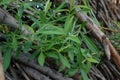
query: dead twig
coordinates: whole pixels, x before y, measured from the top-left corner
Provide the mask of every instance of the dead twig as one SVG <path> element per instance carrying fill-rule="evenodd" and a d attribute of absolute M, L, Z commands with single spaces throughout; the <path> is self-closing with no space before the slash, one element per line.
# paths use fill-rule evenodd
<path fill-rule="evenodd" d="M 44 75 L 38 71 L 30 67 L 23 65 L 22 66 L 22 67 L 27 74 L 35 80 L 52 80 L 50 78 Z"/>
<path fill-rule="evenodd" d="M 11 74 L 13 78 L 12 80 L 17 80 L 18 78 L 17 74 L 16 74 L 15 70 L 11 65 L 9 68 Z"/>
<path fill-rule="evenodd" d="M 13 79 L 12 79 L 6 72 L 5 76 L 7 80 L 15 80 Z"/>
<path fill-rule="evenodd" d="M 30 55 L 26 54 L 22 54 L 24 55 L 21 55 L 17 60 L 14 54 L 13 56 L 14 60 L 15 60 L 25 65 L 30 66 L 30 67 L 35 69 L 40 72 L 50 77 L 55 80 L 72 80 L 74 79 L 70 78 L 64 76 L 60 73 L 59 73 L 56 71 L 54 71 L 48 67 L 45 66 L 43 67 L 39 65 L 37 65 L 35 61 L 28 58 L 30 58 Z"/>
<path fill-rule="evenodd" d="M 22 74 L 25 78 L 26 80 L 30 80 L 26 73 L 23 71 L 19 65 L 19 64 L 16 63 L 15 65 L 16 65 L 18 69 L 22 72 Z"/>
<path fill-rule="evenodd" d="M 117 33 L 120 33 L 120 31 L 116 30 L 113 30 L 108 28 L 102 27 L 104 30 Z"/>

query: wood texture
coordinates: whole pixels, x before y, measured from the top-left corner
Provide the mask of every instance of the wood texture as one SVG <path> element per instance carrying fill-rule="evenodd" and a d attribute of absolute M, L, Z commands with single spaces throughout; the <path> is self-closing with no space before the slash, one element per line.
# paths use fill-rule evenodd
<path fill-rule="evenodd" d="M 2 62 L 2 55 L 0 51 L 0 80 L 5 80 L 4 76 L 4 72 Z"/>

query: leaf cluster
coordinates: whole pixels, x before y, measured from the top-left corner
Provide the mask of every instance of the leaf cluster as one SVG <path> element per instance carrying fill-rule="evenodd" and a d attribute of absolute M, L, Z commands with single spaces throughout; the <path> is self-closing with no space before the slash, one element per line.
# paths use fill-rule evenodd
<path fill-rule="evenodd" d="M 61 65 L 58 70 L 59 71 L 63 71 L 66 67 L 67 69 L 65 73 L 66 75 L 71 76 L 75 74 L 76 72 L 80 71 L 82 75 L 84 80 L 88 80 L 87 74 L 89 71 L 91 67 L 92 63 L 99 63 L 99 57 L 100 57 L 98 48 L 96 46 L 93 42 L 85 33 L 85 26 L 87 22 L 81 23 L 79 23 L 77 18 L 74 17 L 75 12 L 74 11 L 75 8 L 81 8 L 88 11 L 89 13 L 89 8 L 86 6 L 80 6 L 74 7 L 74 3 L 73 5 L 74 0 L 71 0 L 70 9 L 66 9 L 66 3 L 62 3 L 62 4 L 58 6 L 49 0 L 45 1 L 42 1 L 45 3 L 32 1 L 27 1 L 19 2 L 17 5 L 21 6 L 17 9 L 17 11 L 15 15 L 19 22 L 19 26 L 22 27 L 24 24 L 24 27 L 32 33 L 32 35 L 25 35 L 21 34 L 18 30 L 15 32 L 7 31 L 2 28 L 1 27 L 1 32 L 4 32 L 5 35 L 7 40 L 6 41 L 1 43 L 3 46 L 1 47 L 4 54 L 4 69 L 8 69 L 12 55 L 12 53 L 16 53 L 16 57 L 17 57 L 21 54 L 27 53 L 31 51 L 32 49 L 31 58 L 31 59 L 36 58 L 38 59 L 38 63 L 43 67 L 46 60 L 46 58 L 50 58 L 54 59 L 54 62 L 56 65 L 61 64 Z M 35 15 L 29 14 L 25 14 L 24 12 L 25 10 L 29 10 L 30 12 L 34 14 Z M 23 17 L 27 17 L 26 21 L 24 20 L 25 18 Z M 7 3 L 3 3 L 4 5 Z M 8 0 L 9 3 L 10 0 Z"/>

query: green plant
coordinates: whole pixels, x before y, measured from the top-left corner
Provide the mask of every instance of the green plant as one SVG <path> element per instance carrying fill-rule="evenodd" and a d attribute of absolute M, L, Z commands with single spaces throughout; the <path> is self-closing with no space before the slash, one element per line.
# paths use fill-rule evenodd
<path fill-rule="evenodd" d="M 110 31 L 111 29 L 112 34 L 107 36 L 109 37 L 109 38 L 118 51 L 120 51 L 120 44 L 119 46 L 120 40 L 120 34 L 119 36 L 120 30 L 120 22 L 115 21 L 111 21 L 115 24 L 113 25 L 117 25 L 115 26 L 117 27 L 109 26 Z"/>
<path fill-rule="evenodd" d="M 48 57 L 53 58 L 55 61 L 56 65 L 60 64 L 61 63 L 62 64 L 59 69 L 60 72 L 66 68 L 67 68 L 66 72 L 66 75 L 71 76 L 75 74 L 76 72 L 80 71 L 82 75 L 84 80 L 88 80 L 87 74 L 89 71 L 91 67 L 92 63 L 99 63 L 99 51 L 95 45 L 91 40 L 91 39 L 87 37 L 84 31 L 85 23 L 79 24 L 77 19 L 74 16 L 74 9 L 77 7 L 73 7 L 72 1 L 73 3 L 74 1 L 75 0 L 71 0 L 70 9 L 65 9 L 66 5 L 65 4 L 67 3 L 62 3 L 62 4 L 58 6 L 54 4 L 53 4 L 56 7 L 52 6 L 52 1 L 51 3 L 50 0 L 47 0 L 45 6 L 41 6 L 40 4 L 42 3 L 30 2 L 28 1 L 19 3 L 20 7 L 19 9 L 18 7 L 18 13 L 15 14 L 19 22 L 19 26 L 22 27 L 24 24 L 24 27 L 32 33 L 31 35 L 24 35 L 22 34 L 18 31 L 15 32 L 5 31 L 5 33 L 7 41 L 2 43 L 5 46 L 1 47 L 3 48 L 4 58 L 4 68 L 7 69 L 10 63 L 11 57 L 11 53 L 14 52 L 15 52 L 17 56 L 18 54 L 22 53 L 21 49 L 23 48 L 23 52 L 26 53 L 28 53 L 29 49 L 32 49 L 33 51 L 32 55 L 31 53 L 31 58 L 38 58 L 38 61 L 41 66 L 44 66 L 45 60 Z M 29 10 L 35 14 L 36 15 L 29 15 L 31 14 L 25 15 L 23 14 L 24 10 Z M 43 10 L 36 9 L 33 7 L 37 5 L 39 5 L 39 7 L 42 7 Z M 25 16 L 29 19 L 28 21 L 23 21 L 22 17 Z M 84 6 L 80 6 L 84 9 L 85 7 L 85 10 L 87 6 L 86 5 Z M 33 22 L 31 23 L 33 24 L 29 24 L 29 21 L 29 20 Z M 0 30 L 3 31 L 3 30 L 4 29 Z M 6 61 L 9 60 L 8 62 Z"/>

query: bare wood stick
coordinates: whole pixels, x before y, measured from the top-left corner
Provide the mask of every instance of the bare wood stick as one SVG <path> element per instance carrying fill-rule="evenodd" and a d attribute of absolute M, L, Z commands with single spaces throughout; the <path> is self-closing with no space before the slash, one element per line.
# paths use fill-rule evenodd
<path fill-rule="evenodd" d="M 23 71 L 18 63 L 14 64 L 16 65 L 18 69 L 22 72 L 22 74 L 26 80 L 30 80 L 30 79 L 24 71 Z"/>
<path fill-rule="evenodd" d="M 55 80 L 74 80 L 72 78 L 68 78 L 68 77 L 62 75 L 62 74 L 55 71 L 54 71 L 48 67 L 45 66 L 43 67 L 37 64 L 36 63 L 35 61 L 30 59 L 30 55 L 29 54 L 25 54 L 21 55 L 17 60 L 14 54 L 13 55 L 13 59 L 19 62 L 20 62 L 25 65 L 35 69 L 40 72 L 50 77 Z"/>
<path fill-rule="evenodd" d="M 5 80 L 4 76 L 4 72 L 2 62 L 2 55 L 0 51 L 0 80 Z"/>
<path fill-rule="evenodd" d="M 18 79 L 18 75 L 16 74 L 15 69 L 14 67 L 10 66 L 9 69 L 11 74 L 13 78 L 12 80 L 17 80 Z M 5 75 L 7 75 L 6 73 Z"/>
<path fill-rule="evenodd" d="M 88 30 L 92 30 L 92 33 L 96 35 L 95 36 L 103 45 L 104 47 L 103 41 L 105 41 L 106 45 L 109 45 L 110 53 L 110 54 L 112 58 L 119 67 L 120 67 L 120 57 L 118 53 L 109 40 L 103 32 L 99 29 L 97 25 L 91 22 L 88 22 L 86 26 L 86 27 Z M 77 12 L 76 15 L 79 19 L 81 22 L 88 21 L 84 14 L 81 12 Z M 107 54 L 108 56 L 109 58 L 109 54 Z"/>
<path fill-rule="evenodd" d="M 38 71 L 30 67 L 23 65 L 21 65 L 25 72 L 35 80 L 52 80 L 50 78 L 44 75 Z"/>
<path fill-rule="evenodd" d="M 10 75 L 9 77 L 9 73 L 6 73 L 5 76 L 7 80 L 14 80 L 13 77 L 12 79 Z"/>

